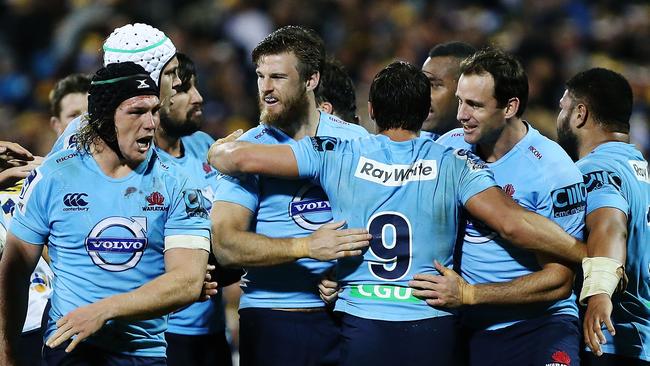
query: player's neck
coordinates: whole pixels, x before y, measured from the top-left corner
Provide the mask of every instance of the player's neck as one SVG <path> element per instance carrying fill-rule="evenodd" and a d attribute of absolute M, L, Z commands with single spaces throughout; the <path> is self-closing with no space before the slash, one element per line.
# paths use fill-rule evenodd
<path fill-rule="evenodd" d="M 496 136 L 494 142 L 478 143 L 478 152 L 480 157 L 487 162 L 495 162 L 508 153 L 528 132 L 528 128 L 522 119 L 515 117 L 507 121 L 502 131 Z"/>
<path fill-rule="evenodd" d="M 318 129 L 319 124 L 320 120 L 320 112 L 315 106 L 312 99 L 310 102 L 310 108 L 305 120 L 300 124 L 300 127 L 290 136 L 295 140 L 299 140 L 307 136 L 311 137 L 315 136 Z"/>
<path fill-rule="evenodd" d="M 398 142 L 408 141 L 418 137 L 418 133 L 414 131 L 411 131 L 403 129 L 395 128 L 397 129 L 391 129 L 380 131 L 379 133 L 388 137 L 393 141 Z"/>
<path fill-rule="evenodd" d="M 125 177 L 134 171 L 139 164 L 128 164 L 125 160 L 120 158 L 115 151 L 114 151 L 101 140 L 91 145 L 90 153 L 104 174 L 112 178 L 121 178 Z"/>
<path fill-rule="evenodd" d="M 159 127 L 156 131 L 155 136 L 155 143 L 157 147 L 163 151 L 174 157 L 179 158 L 183 156 L 183 148 L 180 137 L 168 135 L 163 128 Z"/>
<path fill-rule="evenodd" d="M 587 155 L 599 146 L 608 142 L 618 142 L 629 143 L 629 134 L 617 132 L 612 132 L 606 131 L 599 127 L 595 127 L 583 133 L 579 138 L 579 144 L 578 153 L 580 159 Z"/>

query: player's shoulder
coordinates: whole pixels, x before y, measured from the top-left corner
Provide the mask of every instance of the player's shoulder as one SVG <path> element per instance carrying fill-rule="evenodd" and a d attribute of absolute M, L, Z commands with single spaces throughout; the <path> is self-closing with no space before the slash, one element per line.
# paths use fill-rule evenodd
<path fill-rule="evenodd" d="M 242 134 L 237 140 L 241 141 L 252 142 L 250 143 L 268 144 L 277 143 L 276 132 L 273 128 L 261 123 L 259 125 L 252 128 Z"/>
<path fill-rule="evenodd" d="M 521 143 L 517 145 L 521 154 L 529 160 L 532 164 L 545 167 L 551 171 L 555 169 L 562 168 L 572 170 L 576 169 L 575 164 L 563 148 L 558 143 L 543 135 L 532 126 L 528 125 L 529 131 L 527 135 Z"/>
<path fill-rule="evenodd" d="M 368 131 L 364 127 L 344 121 L 338 117 L 321 111 L 318 131 L 318 135 L 322 135 L 325 136 L 330 135 L 346 139 L 351 139 L 359 137 L 364 137 L 369 135 Z"/>
<path fill-rule="evenodd" d="M 193 145 L 200 146 L 207 146 L 209 147 L 213 142 L 214 144 L 215 139 L 210 136 L 210 135 L 202 131 L 197 131 L 192 134 L 183 138 L 184 143 L 186 141 Z"/>
<path fill-rule="evenodd" d="M 463 148 L 457 148 L 436 144 L 442 148 L 441 155 L 441 164 L 448 164 L 462 167 L 463 165 L 471 172 L 481 171 L 490 169 L 486 162 L 481 159 L 478 155 L 474 154 L 471 150 Z"/>
<path fill-rule="evenodd" d="M 185 185 L 189 178 L 183 166 L 179 164 L 172 158 L 159 153 L 155 150 L 153 150 L 144 174 L 152 176 L 152 179 L 158 179 L 169 188 L 173 186 Z"/>
<path fill-rule="evenodd" d="M 451 130 L 439 137 L 436 141 L 439 144 L 450 147 L 454 148 L 458 148 L 467 150 L 471 150 L 471 144 L 465 142 L 463 128 L 457 128 Z"/>
<path fill-rule="evenodd" d="M 608 142 L 597 147 L 589 154 L 582 158 L 576 163 L 583 174 L 598 172 L 604 172 L 613 173 L 620 177 L 629 174 L 638 180 L 650 183 L 650 172 L 648 168 L 648 163 L 639 150 L 633 145 L 621 142 Z"/>
<path fill-rule="evenodd" d="M 78 165 L 83 158 L 88 153 L 75 149 L 65 149 L 54 152 L 50 155 L 47 156 L 39 168 L 40 171 L 44 173 L 49 173 L 68 168 L 68 167 Z"/>
<path fill-rule="evenodd" d="M 87 120 L 87 115 L 83 114 L 73 119 L 66 127 L 63 132 L 56 140 L 52 147 L 51 151 L 47 156 L 53 155 L 55 153 L 61 150 L 73 149 L 76 148 L 77 140 L 77 136 L 78 132 Z"/>

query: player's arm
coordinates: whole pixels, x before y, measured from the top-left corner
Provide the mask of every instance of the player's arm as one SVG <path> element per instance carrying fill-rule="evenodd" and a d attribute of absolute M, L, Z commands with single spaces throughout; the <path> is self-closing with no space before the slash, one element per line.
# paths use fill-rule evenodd
<path fill-rule="evenodd" d="M 574 263 L 580 263 L 586 255 L 586 245 L 564 231 L 559 225 L 544 217 L 523 208 L 517 204 L 499 188 L 492 187 L 473 196 L 466 202 L 465 207 L 472 216 L 488 225 L 503 238 L 518 247 Z"/>
<path fill-rule="evenodd" d="M 203 283 L 208 256 L 208 250 L 188 248 L 173 248 L 165 251 L 164 255 L 165 267 L 165 273 L 140 287 L 132 291 L 111 296 L 89 305 L 78 308 L 62 317 L 57 322 L 57 331 L 47 340 L 46 345 L 53 348 L 74 336 L 76 336 L 67 348 L 66 353 L 72 351 L 80 341 L 95 333 L 110 319 L 138 320 L 149 319 L 161 316 L 199 299 Z M 209 240 L 199 236 L 187 236 L 182 240 L 201 241 Z M 203 242 L 202 247 L 209 244 Z"/>
<path fill-rule="evenodd" d="M 571 294 L 574 274 L 570 268 L 562 264 L 543 259 L 542 269 L 507 282 L 470 285 L 459 275 L 454 271 L 436 262 L 435 266 L 442 275 L 416 274 L 409 284 L 410 287 L 414 288 L 413 295 L 426 300 L 429 305 L 433 306 L 456 307 L 464 305 L 514 305 L 548 301 L 554 301 L 566 298 Z"/>
<path fill-rule="evenodd" d="M 289 145 L 276 145 L 254 144 L 242 141 L 233 141 L 224 143 L 216 142 L 212 145 L 208 153 L 208 159 L 209 163 L 222 173 L 229 175 L 252 174 L 260 174 L 286 178 L 299 177 L 298 165 L 294 153 Z"/>
<path fill-rule="evenodd" d="M 370 236 L 365 229 L 352 229 L 338 230 L 345 222 L 337 222 L 324 225 L 318 230 L 306 237 L 300 238 L 272 238 L 248 231 L 253 215 L 249 209 L 237 204 L 217 200 L 213 205 L 211 213 L 213 233 L 213 251 L 219 263 L 225 266 L 267 266 L 291 262 L 301 258 L 311 258 L 319 260 L 330 260 L 350 256 L 361 255 L 361 250 L 369 245 Z"/>
<path fill-rule="evenodd" d="M 4 251 L 0 263 L 0 365 L 13 365 L 14 344 L 21 332 L 26 315 L 30 277 L 37 263 L 43 246 L 30 244 L 19 239 L 8 232 Z"/>
<path fill-rule="evenodd" d="M 580 302 L 588 304 L 584 320 L 583 327 L 585 342 L 596 355 L 600 356 L 602 352 L 600 345 L 605 343 L 605 338 L 600 325 L 605 324 L 612 336 L 615 332 L 611 319 L 612 307 L 611 296 L 619 282 L 622 274 L 622 267 L 626 260 L 627 226 L 627 215 L 619 209 L 608 207 L 601 207 L 588 214 L 586 220 L 586 226 L 589 234 L 587 242 L 588 252 L 588 258 L 583 265 L 585 272 L 585 282 L 580 297 Z"/>

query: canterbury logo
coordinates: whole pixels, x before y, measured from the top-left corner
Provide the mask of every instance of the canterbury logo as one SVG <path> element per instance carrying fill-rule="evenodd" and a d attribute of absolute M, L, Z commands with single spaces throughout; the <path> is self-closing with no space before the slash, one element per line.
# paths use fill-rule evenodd
<path fill-rule="evenodd" d="M 149 88 L 149 86 L 146 79 L 142 79 L 144 80 L 136 80 L 140 83 L 137 87 L 138 89 Z"/>
<path fill-rule="evenodd" d="M 64 196 L 63 201 L 64 205 L 68 207 L 83 207 L 88 205 L 88 203 L 84 198 L 89 196 L 85 193 L 69 193 Z"/>

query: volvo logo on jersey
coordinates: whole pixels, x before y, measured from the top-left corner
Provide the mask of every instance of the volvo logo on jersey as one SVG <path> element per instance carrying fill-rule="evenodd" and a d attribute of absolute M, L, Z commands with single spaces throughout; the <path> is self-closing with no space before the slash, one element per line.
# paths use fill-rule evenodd
<path fill-rule="evenodd" d="M 142 209 L 144 211 L 164 211 L 168 210 L 168 207 L 164 205 L 165 197 L 159 192 L 156 191 L 145 197 L 148 206 L 143 206 Z"/>
<path fill-rule="evenodd" d="M 147 246 L 147 238 L 146 234 L 147 226 L 147 222 L 146 217 L 120 217 L 114 216 L 103 219 L 92 228 L 88 236 L 85 240 L 85 247 L 94 264 L 107 271 L 116 272 L 124 271 L 135 267 L 139 262 L 142 257 Z"/>
<path fill-rule="evenodd" d="M 332 220 L 331 207 L 328 199 L 321 187 L 312 183 L 307 183 L 299 189 L 293 198 L 289 206 L 289 214 L 295 223 L 303 229 L 314 231 Z"/>

